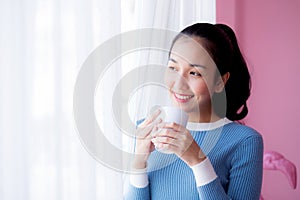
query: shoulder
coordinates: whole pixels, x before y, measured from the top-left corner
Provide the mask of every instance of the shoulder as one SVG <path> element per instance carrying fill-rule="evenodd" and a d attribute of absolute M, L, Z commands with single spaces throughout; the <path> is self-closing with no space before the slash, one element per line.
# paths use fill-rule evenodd
<path fill-rule="evenodd" d="M 262 137 L 260 133 L 256 130 L 253 128 L 249 126 L 245 125 L 235 122 L 232 122 L 223 127 L 225 132 L 227 132 L 227 133 L 235 136 L 236 137 L 245 138 L 243 139 L 250 137 Z"/>
<path fill-rule="evenodd" d="M 253 128 L 246 125 L 240 124 L 236 122 L 232 122 L 228 127 L 228 136 L 232 138 L 235 138 L 235 140 L 232 144 L 233 155 L 232 159 L 232 163 L 240 163 L 247 162 L 251 160 L 251 162 L 260 163 L 262 163 L 264 146 L 263 139 L 262 135 L 257 131 Z"/>
<path fill-rule="evenodd" d="M 226 144 L 233 147 L 234 148 L 245 148 L 245 146 L 253 146 L 258 148 L 261 149 L 263 148 L 263 138 L 261 134 L 253 128 L 236 122 L 231 122 L 223 127 L 222 136 L 224 144 Z"/>

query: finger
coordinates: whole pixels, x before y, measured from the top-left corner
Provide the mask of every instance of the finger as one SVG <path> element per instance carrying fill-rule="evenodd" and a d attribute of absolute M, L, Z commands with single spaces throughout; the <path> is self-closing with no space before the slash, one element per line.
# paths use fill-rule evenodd
<path fill-rule="evenodd" d="M 165 143 L 154 143 L 155 147 L 157 150 L 161 150 L 173 153 L 176 153 L 178 151 L 178 147 L 174 145 Z"/>
<path fill-rule="evenodd" d="M 164 144 L 170 144 L 176 146 L 178 145 L 176 145 L 177 141 L 176 141 L 177 139 L 176 138 L 166 137 L 156 137 L 150 140 L 155 144 L 163 143 Z"/>
<path fill-rule="evenodd" d="M 155 111 L 151 114 L 142 122 L 140 126 L 146 126 L 153 122 L 159 115 L 161 113 L 161 109 L 160 111 L 159 109 Z"/>
<path fill-rule="evenodd" d="M 169 143 L 163 142 L 156 142 L 153 138 L 152 141 L 156 149 L 165 151 L 174 153 L 178 156 L 180 157 L 187 151 L 188 147 L 183 145 L 184 144 L 177 140 L 170 141 Z"/>
<path fill-rule="evenodd" d="M 165 129 L 163 128 L 161 129 L 156 126 L 154 130 L 157 130 L 155 131 L 154 131 L 150 134 L 154 137 L 168 137 L 176 139 L 175 138 L 177 137 L 178 133 L 179 132 L 177 132 L 172 129 Z"/>
<path fill-rule="evenodd" d="M 150 134 L 153 128 L 153 126 L 149 125 L 149 126 L 138 128 L 136 135 L 137 138 L 141 139 L 145 138 L 148 134 Z"/>
<path fill-rule="evenodd" d="M 158 126 L 158 128 L 172 129 L 176 131 L 181 132 L 185 130 L 186 130 L 186 128 L 182 126 L 181 125 L 174 122 L 162 122 L 164 123 L 160 123 Z"/>
<path fill-rule="evenodd" d="M 138 127 L 137 134 L 136 134 L 138 138 L 146 138 L 151 132 L 155 131 L 155 126 L 156 128 L 157 124 L 161 123 L 162 119 L 159 118 L 157 119 L 151 123 L 146 126 L 142 127 Z"/>

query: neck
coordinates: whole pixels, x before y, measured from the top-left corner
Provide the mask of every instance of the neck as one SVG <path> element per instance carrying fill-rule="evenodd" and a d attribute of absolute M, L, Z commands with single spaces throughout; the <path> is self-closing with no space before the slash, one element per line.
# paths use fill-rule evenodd
<path fill-rule="evenodd" d="M 189 122 L 195 122 L 206 123 L 218 121 L 220 119 L 221 119 L 214 111 L 213 109 L 207 107 L 205 107 L 209 109 L 205 109 L 201 108 L 200 111 L 202 112 L 193 112 L 189 113 Z"/>

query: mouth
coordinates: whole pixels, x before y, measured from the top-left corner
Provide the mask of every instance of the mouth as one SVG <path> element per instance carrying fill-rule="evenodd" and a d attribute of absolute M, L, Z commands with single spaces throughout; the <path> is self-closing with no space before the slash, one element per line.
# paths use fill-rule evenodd
<path fill-rule="evenodd" d="M 181 103 L 185 103 L 187 102 L 194 97 L 194 95 L 180 94 L 173 92 L 173 93 L 175 100 Z"/>

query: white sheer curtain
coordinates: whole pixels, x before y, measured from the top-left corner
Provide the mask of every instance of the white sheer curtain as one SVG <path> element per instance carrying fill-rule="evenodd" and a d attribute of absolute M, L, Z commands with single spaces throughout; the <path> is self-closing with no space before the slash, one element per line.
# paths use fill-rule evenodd
<path fill-rule="evenodd" d="M 77 74 L 82 64 L 89 54 L 99 45 L 111 37 L 124 31 L 146 27 L 164 28 L 179 31 L 182 27 L 197 21 L 204 21 L 215 22 L 215 2 L 210 0 L 174 1 L 116 0 L 107 1 L 103 0 L 32 0 L 28 1 L 16 0 L 9 1 L 1 0 L 0 5 L 0 111 L 0 199 L 7 200 L 15 200 L 24 199 L 37 200 L 70 199 L 74 200 L 93 199 L 122 199 L 122 187 L 123 183 L 122 174 L 104 166 L 91 157 L 81 143 L 74 124 L 72 106 L 72 96 Z M 116 81 L 122 75 L 122 71 L 115 76 Z"/>
<path fill-rule="evenodd" d="M 120 190 L 110 194 L 110 199 L 120 199 L 121 193 L 121 176 L 108 169 L 95 161 L 87 152 L 81 143 L 74 125 L 72 111 L 72 100 L 75 80 L 81 65 L 91 51 L 104 41 L 121 31 L 121 0 L 106 1 L 90 0 L 32 0 L 28 1 L 14 0 L 12 1 L 0 1 L 0 40 L 1 92 L 0 149 L 0 199 L 7 200 L 29 199 L 33 200 L 74 199 L 108 199 L 108 191 L 115 187 Z"/>
<path fill-rule="evenodd" d="M 215 22 L 216 4 L 215 0 L 191 0 L 187 1 L 183 0 L 168 0 L 162 1 L 156 0 L 150 1 L 143 0 L 139 1 L 136 1 L 135 7 L 136 9 L 136 13 L 139 17 L 137 18 L 136 25 L 140 28 L 151 27 L 166 29 L 170 29 L 176 31 L 178 31 L 187 26 L 197 22 L 208 22 L 213 23 Z"/>
<path fill-rule="evenodd" d="M 152 28 L 173 31 L 177 33 L 187 26 L 199 22 L 215 23 L 216 13 L 216 4 L 215 0 L 191 0 L 187 1 L 183 0 L 163 0 L 165 1 L 155 0 L 150 1 L 144 0 L 135 1 L 135 8 L 134 27 L 139 29 L 148 28 Z M 164 89 L 162 87 L 154 86 L 147 86 L 138 91 L 131 102 L 132 108 L 130 113 L 133 120 L 134 121 L 146 116 L 147 112 L 154 106 L 158 104 L 162 105 L 166 105 L 170 103 Z M 139 51 L 134 54 L 139 58 L 137 66 L 140 66 L 148 64 L 163 65 L 167 64 L 168 54 L 168 49 L 164 49 L 163 51 L 152 50 L 146 51 Z M 142 79 L 149 75 L 145 74 L 140 74 L 140 79 Z"/>

